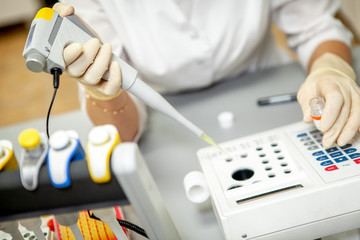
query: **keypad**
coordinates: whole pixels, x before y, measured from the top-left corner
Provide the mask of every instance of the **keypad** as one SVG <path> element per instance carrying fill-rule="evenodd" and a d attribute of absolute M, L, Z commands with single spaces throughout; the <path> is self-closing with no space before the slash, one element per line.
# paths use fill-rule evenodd
<path fill-rule="evenodd" d="M 323 134 L 319 130 L 315 129 L 309 129 L 298 132 L 292 133 L 295 144 L 299 146 L 301 150 L 306 154 L 308 161 L 320 175 L 325 181 L 332 181 L 360 174 L 360 152 L 358 147 L 359 143 L 357 142 L 340 147 L 341 146 L 336 146 L 326 149 L 324 149 L 321 143 Z"/>

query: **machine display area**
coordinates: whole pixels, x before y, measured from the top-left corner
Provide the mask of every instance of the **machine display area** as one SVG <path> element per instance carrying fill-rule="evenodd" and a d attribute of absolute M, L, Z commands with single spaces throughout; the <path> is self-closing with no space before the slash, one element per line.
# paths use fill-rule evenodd
<path fill-rule="evenodd" d="M 360 141 L 356 140 L 351 144 L 324 149 L 321 144 L 322 134 L 313 124 L 306 124 L 301 122 L 220 144 L 226 153 L 212 147 L 200 149 L 197 154 L 207 183 L 210 190 L 213 207 L 224 235 L 225 239 L 287 239 L 298 240 L 314 239 L 360 227 L 360 195 L 357 190 L 360 183 Z"/>

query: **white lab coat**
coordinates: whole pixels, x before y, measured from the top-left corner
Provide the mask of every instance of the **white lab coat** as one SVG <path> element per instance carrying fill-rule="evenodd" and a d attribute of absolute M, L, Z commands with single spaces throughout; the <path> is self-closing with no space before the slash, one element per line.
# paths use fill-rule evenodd
<path fill-rule="evenodd" d="M 164 93 L 168 93 L 206 87 L 218 81 L 222 81 L 241 73 L 252 72 L 291 61 L 290 57 L 275 44 L 270 29 L 273 20 L 288 37 L 288 44 L 297 54 L 300 62 L 305 68 L 313 51 L 321 42 L 328 40 L 338 40 L 350 45 L 352 34 L 337 20 L 332 17 L 340 6 L 339 1 L 331 0 L 189 0 L 61 0 L 75 7 L 75 13 L 85 20 L 98 34 L 104 42 L 110 42 L 113 47 L 113 52 L 117 54 L 138 70 L 141 78 L 158 91 Z M 146 121 L 146 113 L 144 105 L 134 97 L 140 116 L 140 135 Z M 79 97 L 83 110 L 85 95 L 81 87 Z"/>
<path fill-rule="evenodd" d="M 213 83 L 241 73 L 254 71 L 290 61 L 290 57 L 278 48 L 274 42 L 269 28 L 273 19 L 288 36 L 288 43 L 298 55 L 300 62 L 305 66 L 317 45 L 326 40 L 338 40 L 350 44 L 352 36 L 333 16 L 339 7 L 339 2 L 334 0 L 227 0 L 223 1 L 217 0 L 100 0 L 85 1 L 79 0 L 62 0 L 64 2 L 74 6 L 77 14 L 81 17 L 97 32 L 104 42 L 112 43 L 114 53 L 119 54 L 138 70 L 143 79 L 158 91 L 163 92 L 175 92 L 208 86 Z"/>

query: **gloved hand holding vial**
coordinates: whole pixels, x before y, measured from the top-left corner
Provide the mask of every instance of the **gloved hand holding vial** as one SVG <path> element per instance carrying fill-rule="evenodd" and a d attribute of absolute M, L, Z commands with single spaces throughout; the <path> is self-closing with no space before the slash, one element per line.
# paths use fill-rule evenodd
<path fill-rule="evenodd" d="M 323 148 L 329 148 L 336 144 L 342 146 L 351 142 L 359 130 L 360 124 L 360 89 L 356 82 L 356 76 L 354 71 L 350 64 L 351 62 L 351 53 L 348 53 L 347 59 L 335 55 L 331 53 L 324 53 L 313 62 L 309 70 L 309 74 L 305 81 L 300 88 L 298 92 L 298 101 L 302 108 L 304 116 L 304 122 L 311 123 L 314 117 L 317 119 L 322 105 L 321 117 L 321 124 L 318 126 L 323 134 L 322 141 Z M 310 104 L 311 100 L 320 95 L 326 103 L 323 106 L 321 101 L 316 101 Z M 315 115 L 311 114 L 313 110 Z M 315 119 L 315 125 L 318 120 Z"/>

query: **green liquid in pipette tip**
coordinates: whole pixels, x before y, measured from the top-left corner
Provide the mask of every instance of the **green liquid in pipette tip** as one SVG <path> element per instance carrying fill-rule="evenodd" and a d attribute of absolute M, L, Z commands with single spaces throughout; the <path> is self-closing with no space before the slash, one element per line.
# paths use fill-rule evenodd
<path fill-rule="evenodd" d="M 205 133 L 204 132 L 201 136 L 201 139 L 214 146 L 217 148 L 222 152 L 228 155 L 228 152 L 219 145 L 210 137 Z"/>

